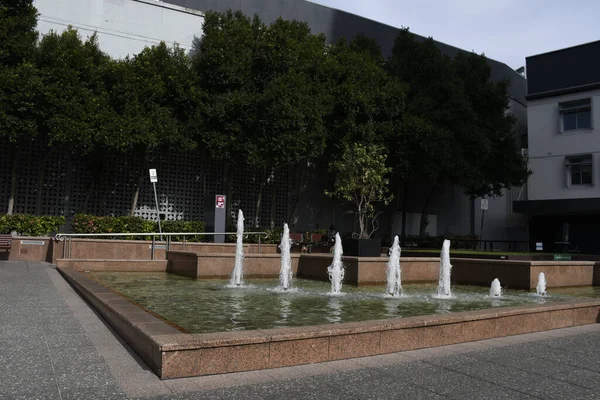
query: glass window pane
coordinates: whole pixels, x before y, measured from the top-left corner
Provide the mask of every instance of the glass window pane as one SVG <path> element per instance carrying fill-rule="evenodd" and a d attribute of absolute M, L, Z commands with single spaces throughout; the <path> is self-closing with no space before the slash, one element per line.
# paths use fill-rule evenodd
<path fill-rule="evenodd" d="M 574 185 L 581 185 L 581 166 L 579 165 L 572 165 L 571 168 L 571 184 Z"/>
<path fill-rule="evenodd" d="M 577 115 L 577 129 L 590 129 L 591 127 L 591 112 L 590 110 L 586 110 L 584 111 L 580 111 L 576 113 Z"/>
<path fill-rule="evenodd" d="M 592 183 L 592 167 L 590 164 L 586 164 L 581 167 L 581 184 L 586 184 L 591 185 Z"/>
<path fill-rule="evenodd" d="M 562 114 L 563 126 L 563 131 L 566 131 L 573 130 L 577 129 L 577 120 L 576 113 L 564 113 Z"/>

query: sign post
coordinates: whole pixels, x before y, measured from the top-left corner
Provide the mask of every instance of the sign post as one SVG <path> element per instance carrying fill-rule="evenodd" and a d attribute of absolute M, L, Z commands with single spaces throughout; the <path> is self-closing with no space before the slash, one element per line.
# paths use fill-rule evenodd
<path fill-rule="evenodd" d="M 159 205 L 157 197 L 156 184 L 158 182 L 156 169 L 149 169 L 150 180 L 153 185 L 155 201 L 157 213 L 158 224 L 160 236 L 160 241 L 162 241 L 163 240 L 162 235 L 162 230 L 161 225 L 160 214 Z"/>
<path fill-rule="evenodd" d="M 214 233 L 225 233 L 226 217 L 226 195 L 215 195 L 215 206 L 214 229 Z M 225 235 L 214 235 L 214 243 L 225 243 Z"/>
<path fill-rule="evenodd" d="M 481 202 L 481 217 L 480 236 L 480 241 L 484 240 L 483 239 L 483 233 L 484 221 L 485 211 L 489 209 L 488 208 L 489 204 L 488 199 L 483 199 L 482 197 Z"/>

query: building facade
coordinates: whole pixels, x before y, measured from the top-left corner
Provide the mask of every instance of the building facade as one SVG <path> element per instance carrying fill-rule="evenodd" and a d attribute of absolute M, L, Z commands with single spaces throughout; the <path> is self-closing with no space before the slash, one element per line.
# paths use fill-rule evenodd
<path fill-rule="evenodd" d="M 527 59 L 528 97 L 527 115 L 529 146 L 528 153 L 530 170 L 534 171 L 528 182 L 528 200 L 515 202 L 516 210 L 530 216 L 530 237 L 532 241 L 543 242 L 544 250 L 555 251 L 572 251 L 586 253 L 599 253 L 597 244 L 600 239 L 600 73 L 598 67 L 600 59 L 600 41 L 526 58 Z"/>
<path fill-rule="evenodd" d="M 138 53 L 145 47 L 162 41 L 190 50 L 194 38 L 202 35 L 203 13 L 210 10 L 223 12 L 228 9 L 240 10 L 247 15 L 257 14 L 266 24 L 280 18 L 306 21 L 313 32 L 324 34 L 331 43 L 343 38 L 350 40 L 360 33 L 377 40 L 385 56 L 391 53 L 399 29 L 355 15 L 301 0 L 35 0 L 34 4 L 40 12 L 38 28 L 42 35 L 52 30 L 60 31 L 71 25 L 85 37 L 97 32 L 100 47 L 112 57 L 119 58 Z M 20 182 L 16 200 L 16 212 L 27 212 L 70 215 L 79 212 L 122 214 L 127 212 L 136 166 L 125 160 L 115 163 L 110 155 L 108 165 L 119 165 L 124 168 L 113 171 L 104 183 L 96 205 L 89 202 L 87 191 L 89 176 L 84 167 L 58 153 L 45 156 L 43 145 L 22 159 Z M 259 214 L 274 216 L 277 224 L 287 221 L 296 224 L 295 230 L 326 228 L 333 222 L 340 231 L 352 231 L 353 218 L 346 213 L 344 208 L 324 195 L 326 182 L 321 172 L 307 168 L 312 181 L 297 197 L 287 195 L 298 191 L 297 171 L 283 171 L 266 186 L 260 213 L 255 209 L 255 181 L 250 170 L 234 179 L 239 183 L 230 200 L 235 204 L 234 215 L 240 206 L 247 214 L 246 221 L 250 224 L 256 221 Z M 513 201 L 524 195 L 524 188 L 507 189 L 504 196 L 490 200 L 483 225 L 480 201 L 467 198 L 458 187 L 447 185 L 438 189 L 427 212 L 429 223 L 426 231 L 431 235 L 451 235 L 480 234 L 482 227 L 484 238 L 499 240 L 527 240 L 527 218 L 513 212 Z M 198 160 L 190 155 L 156 162 L 161 179 L 159 196 L 169 219 L 210 219 L 211 200 L 223 187 L 223 167 L 208 160 Z M 524 77 L 501 62 L 489 60 L 493 80 L 510 80 L 510 110 L 517 118 L 517 140 L 525 142 L 526 89 Z M 416 185 L 407 196 L 408 218 L 408 234 L 418 234 L 421 209 L 429 187 Z M 400 204 L 404 203 L 399 198 L 381 219 L 381 235 L 400 234 L 401 219 Z M 135 214 L 148 218 L 155 218 L 152 188 L 148 182 L 142 189 L 140 205 Z M 436 41 L 441 51 L 451 57 L 464 50 Z M 8 186 L 8 177 L 0 175 L 0 189 Z M 260 224 L 265 225 L 267 218 L 262 217 Z M 69 176 L 69 185 L 62 180 Z M 40 186 L 40 177 L 47 181 Z"/>

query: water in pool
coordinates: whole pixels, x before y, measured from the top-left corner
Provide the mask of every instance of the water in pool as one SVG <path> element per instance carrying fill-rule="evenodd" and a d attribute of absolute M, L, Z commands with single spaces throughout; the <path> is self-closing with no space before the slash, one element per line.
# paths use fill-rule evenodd
<path fill-rule="evenodd" d="M 294 290 L 284 292 L 276 289 L 279 283 L 278 279 L 246 279 L 244 287 L 230 287 L 228 280 L 198 280 L 165 273 L 150 273 L 96 272 L 90 274 L 94 279 L 148 310 L 153 312 L 190 333 L 197 333 L 274 328 L 414 316 L 560 301 L 575 297 L 600 297 L 600 287 L 549 289 L 547 297 L 541 297 L 532 292 L 503 288 L 502 298 L 491 298 L 489 287 L 456 285 L 452 287 L 453 298 L 447 299 L 435 298 L 437 283 L 425 284 L 403 284 L 403 297 L 393 297 L 385 294 L 385 286 L 356 287 L 344 284 L 341 294 L 331 295 L 331 283 L 297 279 L 293 279 Z"/>

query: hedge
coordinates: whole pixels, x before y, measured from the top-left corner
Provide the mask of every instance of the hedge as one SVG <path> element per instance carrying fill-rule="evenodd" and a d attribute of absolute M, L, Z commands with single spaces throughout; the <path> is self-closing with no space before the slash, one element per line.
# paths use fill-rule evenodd
<path fill-rule="evenodd" d="M 21 236 L 45 236 L 53 233 L 57 233 L 65 223 L 65 219 L 64 216 L 39 216 L 26 214 L 0 215 L 0 234 L 9 234 L 16 231 L 17 234 Z"/>
<path fill-rule="evenodd" d="M 91 234 L 96 233 L 156 233 L 159 231 L 157 222 L 147 220 L 140 217 L 136 217 L 122 216 L 118 217 L 108 216 L 98 216 L 83 214 L 78 214 L 73 217 L 72 224 L 73 233 Z M 163 232 L 179 232 L 183 233 L 188 232 L 204 232 L 205 226 L 203 222 L 199 221 L 161 221 L 161 225 Z M 121 239 L 146 240 L 152 239 L 150 236 L 146 237 L 125 236 Z M 185 241 L 202 241 L 202 236 L 188 236 Z M 171 240 L 176 241 L 182 240 L 183 237 L 174 236 Z"/>

